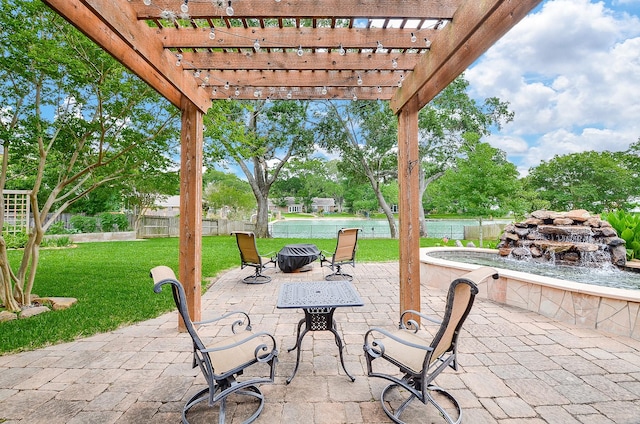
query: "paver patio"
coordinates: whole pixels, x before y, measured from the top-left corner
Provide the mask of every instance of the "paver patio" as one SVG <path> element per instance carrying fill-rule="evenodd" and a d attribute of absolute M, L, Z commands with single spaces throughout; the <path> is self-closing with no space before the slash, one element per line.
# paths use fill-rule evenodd
<path fill-rule="evenodd" d="M 460 338 L 459 371 L 445 370 L 436 381 L 454 393 L 463 407 L 464 423 L 474 424 L 489 423 L 574 423 L 579 424 L 640 423 L 640 341 L 564 324 L 527 311 L 477 298 Z M 177 314 L 173 312 L 151 320 L 103 334 L 30 352 L 0 356 L 0 422 L 8 423 L 178 423 L 184 401 L 204 383 L 198 369 L 191 369 L 190 341 L 187 334 L 176 332 Z M 365 303 L 363 307 L 339 308 L 334 315 L 346 343 L 345 356 L 346 367 L 357 379 L 351 383 L 339 365 L 338 351 L 330 332 L 311 332 L 304 338 L 300 368 L 289 386 L 284 383 L 294 368 L 295 353 L 285 351 L 294 344 L 295 325 L 303 315 L 302 311 L 276 309 L 278 289 L 282 282 L 320 280 L 330 271 L 314 263 L 311 272 L 286 274 L 271 268 L 267 272 L 274 280 L 265 285 L 245 285 L 240 280 L 253 270 L 233 269 L 216 279 L 203 298 L 203 318 L 238 309 L 249 311 L 255 329 L 272 332 L 278 341 L 280 353 L 275 385 L 261 385 L 268 401 L 258 423 L 291 422 L 318 423 L 389 423 L 377 400 L 385 381 L 366 377 L 362 345 L 364 332 L 371 326 L 393 326 L 399 317 L 398 263 L 358 263 L 354 271 L 354 283 Z M 441 316 L 444 309 L 445 292 L 422 286 L 423 312 Z M 444 422 L 431 408 L 421 422 Z"/>

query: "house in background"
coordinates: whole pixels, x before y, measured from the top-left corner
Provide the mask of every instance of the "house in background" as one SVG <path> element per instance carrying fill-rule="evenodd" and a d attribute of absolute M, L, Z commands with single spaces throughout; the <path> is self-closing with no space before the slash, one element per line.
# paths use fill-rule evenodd
<path fill-rule="evenodd" d="M 301 202 L 297 201 L 295 197 L 285 197 L 286 206 L 280 206 L 272 199 L 268 199 L 268 208 L 270 212 L 277 213 L 277 212 L 284 213 L 299 213 L 304 212 L 304 206 Z M 311 210 L 310 212 L 326 212 L 330 213 L 336 211 L 335 199 L 331 198 L 316 198 L 318 197 L 312 199 Z"/>
<path fill-rule="evenodd" d="M 157 201 L 153 208 L 149 209 L 144 214 L 148 216 L 153 216 L 174 217 L 180 215 L 180 196 L 178 195 L 165 197 Z"/>

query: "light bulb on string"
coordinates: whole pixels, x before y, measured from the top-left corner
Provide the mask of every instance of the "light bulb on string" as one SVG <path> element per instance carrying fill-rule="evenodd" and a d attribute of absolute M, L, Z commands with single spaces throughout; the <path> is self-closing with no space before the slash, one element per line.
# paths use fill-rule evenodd
<path fill-rule="evenodd" d="M 322 91 L 321 90 L 322 95 L 326 95 L 327 94 L 327 90 L 326 86 L 323 86 Z"/>
<path fill-rule="evenodd" d="M 346 52 L 341 43 L 339 46 L 339 54 L 342 56 L 344 56 Z"/>
<path fill-rule="evenodd" d="M 188 4 L 188 0 L 185 0 L 183 4 L 180 7 L 181 12 L 186 14 L 187 13 L 189 8 L 187 2 Z"/>
<path fill-rule="evenodd" d="M 382 87 L 380 86 L 377 87 L 377 92 L 380 93 L 382 92 Z"/>
<path fill-rule="evenodd" d="M 217 88 L 213 88 L 212 90 L 212 94 L 213 96 L 217 96 Z"/>
<path fill-rule="evenodd" d="M 412 32 L 411 35 L 411 42 L 414 43 L 418 40 L 417 39 L 416 35 Z"/>
<path fill-rule="evenodd" d="M 357 101 L 358 99 L 357 95 L 354 93 L 353 96 L 353 101 Z"/>
<path fill-rule="evenodd" d="M 211 28 L 209 35 L 209 39 L 214 40 L 215 38 L 216 37 L 214 28 Z"/>
<path fill-rule="evenodd" d="M 431 42 L 429 39 L 425 38 L 425 42 L 426 48 L 430 48 L 432 43 Z"/>
<path fill-rule="evenodd" d="M 228 90 L 230 85 L 229 86 L 229 82 L 225 82 L 224 89 L 227 90 Z"/>
<path fill-rule="evenodd" d="M 382 43 L 379 41 L 377 41 L 377 46 L 376 51 L 377 53 L 381 53 L 382 52 L 384 48 Z"/>
<path fill-rule="evenodd" d="M 292 92 L 290 91 L 289 90 L 286 96 L 287 99 L 291 99 L 292 97 Z"/>
<path fill-rule="evenodd" d="M 231 0 L 229 0 L 228 3 L 228 5 L 226 9 L 226 14 L 229 16 L 233 16 L 234 14 L 234 9 L 233 9 Z"/>
<path fill-rule="evenodd" d="M 151 5 L 151 0 L 143 0 L 143 4 L 147 6 Z"/>
<path fill-rule="evenodd" d="M 201 77 L 200 76 L 200 70 L 196 70 L 194 73 L 194 77 L 197 78 Z"/>
<path fill-rule="evenodd" d="M 236 88 L 234 92 L 234 93 L 236 97 L 240 95 L 240 91 L 239 88 Z"/>
<path fill-rule="evenodd" d="M 258 39 L 256 39 L 253 45 L 254 50 L 257 52 L 260 50 L 260 44 Z"/>
<path fill-rule="evenodd" d="M 396 58 L 392 59 L 392 66 L 395 70 L 398 67 L 398 63 L 396 59 L 394 59 Z"/>
<path fill-rule="evenodd" d="M 363 81 L 360 75 L 358 75 L 357 82 L 358 85 L 362 85 L 363 83 Z"/>
<path fill-rule="evenodd" d="M 178 53 L 176 56 L 177 60 L 176 62 L 176 66 L 180 66 L 182 61 L 183 56 L 181 56 L 183 55 Z"/>
<path fill-rule="evenodd" d="M 300 45 L 296 52 L 299 57 L 303 56 L 303 50 L 301 45 Z"/>

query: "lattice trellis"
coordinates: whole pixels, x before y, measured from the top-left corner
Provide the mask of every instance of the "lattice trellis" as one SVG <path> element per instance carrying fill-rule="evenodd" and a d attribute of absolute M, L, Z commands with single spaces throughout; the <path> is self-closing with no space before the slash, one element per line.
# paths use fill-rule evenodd
<path fill-rule="evenodd" d="M 30 207 L 29 196 L 30 192 L 26 190 L 3 190 L 4 204 L 4 225 L 3 232 L 12 233 L 14 234 L 23 231 L 28 231 L 30 216 Z"/>

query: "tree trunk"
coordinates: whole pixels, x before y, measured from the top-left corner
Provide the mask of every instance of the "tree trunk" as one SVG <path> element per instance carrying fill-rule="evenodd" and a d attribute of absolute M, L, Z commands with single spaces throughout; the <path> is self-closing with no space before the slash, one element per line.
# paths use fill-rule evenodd
<path fill-rule="evenodd" d="M 478 219 L 479 223 L 479 247 L 482 248 L 483 246 L 483 220 L 481 215 Z"/>
<path fill-rule="evenodd" d="M 379 204 L 383 211 L 386 217 L 389 224 L 391 238 L 395 239 L 398 237 L 397 232 L 397 227 L 395 222 L 395 218 L 380 189 L 379 185 L 373 181 L 371 177 L 370 178 L 371 182 Z"/>
<path fill-rule="evenodd" d="M 256 237 L 261 238 L 269 238 L 270 236 L 268 225 L 268 201 L 267 197 L 260 193 L 260 195 L 256 195 L 257 203 L 257 207 L 256 226 L 255 233 Z"/>

